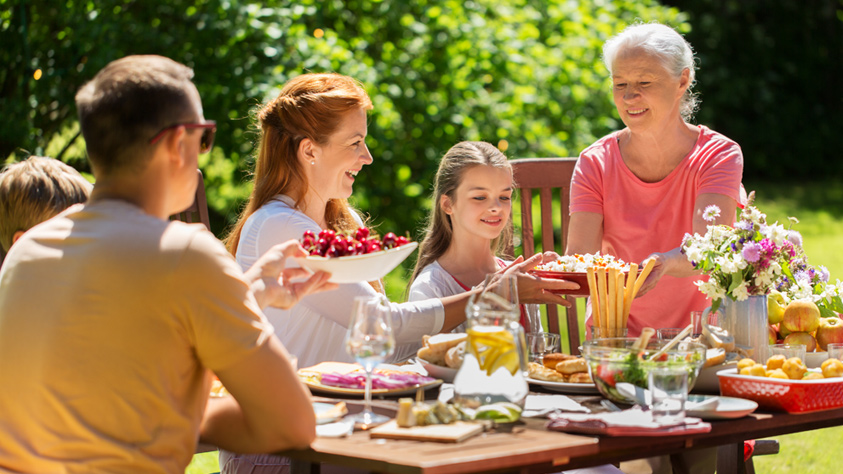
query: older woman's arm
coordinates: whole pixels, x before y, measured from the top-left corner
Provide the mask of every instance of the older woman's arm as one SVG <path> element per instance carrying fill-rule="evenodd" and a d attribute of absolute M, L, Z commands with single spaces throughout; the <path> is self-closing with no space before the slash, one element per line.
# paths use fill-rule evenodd
<path fill-rule="evenodd" d="M 576 212 L 571 214 L 565 252 L 566 255 L 581 254 L 592 254 L 600 251 L 602 247 L 603 229 L 603 215 L 598 213 L 586 212 Z"/>
<path fill-rule="evenodd" d="M 696 198 L 693 225 L 693 232 L 702 235 L 707 231 L 707 226 L 715 224 L 734 225 L 737 203 L 733 198 L 720 194 L 701 194 Z M 698 273 L 680 250 L 681 245 L 667 252 L 651 254 L 647 259 L 655 259 L 656 263 L 650 275 L 644 283 L 638 295 L 641 296 L 656 286 L 659 279 L 665 275 L 677 277 L 685 277 L 694 275 Z M 707 222 L 703 217 L 704 210 L 712 205 L 717 206 L 720 210 L 719 216 L 712 222 Z"/>

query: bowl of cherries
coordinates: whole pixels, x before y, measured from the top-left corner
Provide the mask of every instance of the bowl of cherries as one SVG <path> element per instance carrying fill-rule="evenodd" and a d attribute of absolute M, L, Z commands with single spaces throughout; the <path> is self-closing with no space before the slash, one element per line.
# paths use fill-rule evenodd
<path fill-rule="evenodd" d="M 332 230 L 321 230 L 318 234 L 311 231 L 305 231 L 300 241 L 309 256 L 295 259 L 300 266 L 312 272 L 325 271 L 332 274 L 330 281 L 336 283 L 353 283 L 377 280 L 384 277 L 412 253 L 418 245 L 417 242 L 410 242 L 405 236 L 398 236 L 391 232 L 379 237 L 364 226 L 353 232 L 339 233 Z"/>

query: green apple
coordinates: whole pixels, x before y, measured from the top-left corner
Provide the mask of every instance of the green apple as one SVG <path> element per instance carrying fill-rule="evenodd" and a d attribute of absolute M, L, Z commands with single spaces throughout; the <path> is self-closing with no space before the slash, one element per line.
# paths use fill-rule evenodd
<path fill-rule="evenodd" d="M 778 324 L 784 319 L 784 312 L 787 305 L 787 302 L 784 295 L 776 290 L 771 290 L 767 297 L 767 302 L 768 320 L 769 324 Z"/>

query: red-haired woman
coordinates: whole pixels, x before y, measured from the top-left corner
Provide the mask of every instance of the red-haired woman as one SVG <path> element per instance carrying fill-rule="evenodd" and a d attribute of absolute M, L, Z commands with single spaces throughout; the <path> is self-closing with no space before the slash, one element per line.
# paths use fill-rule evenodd
<path fill-rule="evenodd" d="M 261 108 L 257 114 L 261 135 L 254 177 L 254 188 L 244 211 L 225 243 L 242 267 L 247 268 L 270 247 L 277 243 L 300 238 L 307 229 L 317 234 L 321 229 L 352 232 L 364 223 L 348 202 L 356 175 L 373 160 L 365 143 L 367 132 L 367 111 L 373 108 L 370 99 L 359 83 L 351 78 L 336 74 L 305 74 L 290 80 L 277 97 Z M 356 296 L 376 297 L 377 291 L 371 283 L 340 284 L 337 290 L 314 297 L 305 297 L 291 310 L 267 309 L 266 314 L 286 348 L 298 358 L 299 367 L 307 367 L 323 361 L 353 361 L 345 350 L 344 340 L 352 303 Z M 399 304 L 391 303 L 392 323 L 396 341 L 395 361 L 407 359 L 420 347 L 423 335 L 449 331 L 465 320 L 464 308 L 470 293 L 445 298 Z M 519 276 L 520 301 L 566 304 L 565 299 L 542 290 L 576 288 L 573 283 L 540 279 L 523 274 Z M 281 472 L 269 466 L 263 471 L 241 465 L 246 459 L 223 454 L 221 460 L 223 472 Z M 519 271 L 541 262 L 538 256 L 514 268 Z"/>

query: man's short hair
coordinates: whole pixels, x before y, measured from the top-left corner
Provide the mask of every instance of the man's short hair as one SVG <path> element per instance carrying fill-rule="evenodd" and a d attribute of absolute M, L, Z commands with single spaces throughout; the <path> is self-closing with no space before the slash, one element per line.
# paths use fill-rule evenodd
<path fill-rule="evenodd" d="M 35 225 L 52 217 L 74 204 L 85 202 L 89 196 L 92 186 L 78 171 L 59 160 L 37 156 L 33 156 L 25 160 L 7 165 L 0 174 L 0 241 L 4 256 L 11 246 L 15 232 L 28 230 Z"/>
<path fill-rule="evenodd" d="M 82 134 L 86 141 L 88 156 L 95 170 L 108 174 L 116 170 L 141 170 L 151 155 L 152 146 L 148 142 L 162 129 L 182 122 L 196 119 L 191 93 L 193 72 L 190 68 L 165 57 L 151 55 L 129 56 L 111 62 L 79 90 L 75 97 Z"/>

